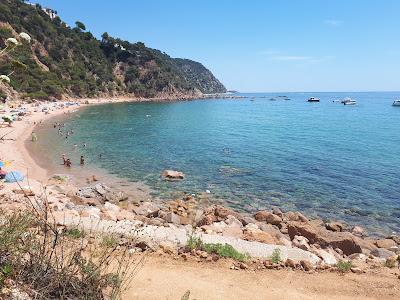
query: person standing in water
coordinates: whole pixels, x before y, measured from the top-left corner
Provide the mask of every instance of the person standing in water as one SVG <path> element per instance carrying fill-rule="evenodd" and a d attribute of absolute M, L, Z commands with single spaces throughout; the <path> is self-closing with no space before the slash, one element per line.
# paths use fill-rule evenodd
<path fill-rule="evenodd" d="M 71 167 L 71 161 L 69 158 L 66 160 L 66 164 L 64 164 L 68 167 Z"/>
<path fill-rule="evenodd" d="M 38 139 L 36 133 L 33 131 L 31 135 L 31 138 L 32 142 L 36 142 Z"/>
<path fill-rule="evenodd" d="M 81 154 L 80 161 L 80 165 L 82 165 L 83 166 L 85 162 L 84 159 L 84 158 Z"/>

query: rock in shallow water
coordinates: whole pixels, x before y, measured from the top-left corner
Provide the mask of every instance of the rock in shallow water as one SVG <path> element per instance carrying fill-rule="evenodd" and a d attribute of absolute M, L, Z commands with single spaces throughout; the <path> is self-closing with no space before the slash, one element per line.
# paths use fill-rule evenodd
<path fill-rule="evenodd" d="M 179 171 L 171 170 L 165 170 L 164 172 L 163 170 L 162 177 L 165 178 L 167 180 L 179 180 L 184 179 L 184 173 Z"/>

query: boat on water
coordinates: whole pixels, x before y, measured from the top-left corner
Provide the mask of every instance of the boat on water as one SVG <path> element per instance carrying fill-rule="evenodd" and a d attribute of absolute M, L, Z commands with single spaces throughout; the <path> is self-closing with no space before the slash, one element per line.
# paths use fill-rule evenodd
<path fill-rule="evenodd" d="M 357 101 L 353 99 L 349 98 L 346 98 L 342 100 L 341 103 L 343 103 L 345 105 L 356 105 L 357 103 Z"/>
<path fill-rule="evenodd" d="M 393 106 L 400 106 L 400 100 L 395 100 L 392 105 Z"/>
<path fill-rule="evenodd" d="M 311 102 L 320 102 L 320 98 L 312 97 L 311 97 L 306 101 Z"/>

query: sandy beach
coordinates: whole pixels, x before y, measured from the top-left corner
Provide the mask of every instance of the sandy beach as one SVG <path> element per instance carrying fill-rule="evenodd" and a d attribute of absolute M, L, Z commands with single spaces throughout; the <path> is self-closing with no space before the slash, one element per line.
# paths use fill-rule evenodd
<path fill-rule="evenodd" d="M 68 102 L 57 102 L 57 107 L 52 109 L 47 113 L 43 112 L 32 104 L 21 104 L 21 108 L 26 108 L 29 113 L 21 118 L 21 120 L 13 122 L 12 127 L 9 127 L 4 124 L 0 128 L 0 137 L 6 135 L 0 145 L 0 159 L 11 162 L 9 169 L 15 171 L 19 171 L 26 176 L 25 180 L 19 184 L 25 186 L 30 185 L 33 190 L 46 183 L 50 176 L 49 171 L 38 164 L 25 145 L 26 141 L 31 141 L 31 135 L 36 126 L 40 126 L 40 123 L 44 122 L 52 118 L 72 113 L 83 107 L 90 105 L 99 105 L 108 103 L 129 102 L 134 102 L 139 100 L 126 98 L 106 99 L 81 99 L 69 101 L 79 103 L 78 105 L 60 107 Z M 16 188 L 17 184 L 10 184 L 5 187 L 11 189 Z M 50 107 L 55 103 L 49 103 L 41 105 Z"/>

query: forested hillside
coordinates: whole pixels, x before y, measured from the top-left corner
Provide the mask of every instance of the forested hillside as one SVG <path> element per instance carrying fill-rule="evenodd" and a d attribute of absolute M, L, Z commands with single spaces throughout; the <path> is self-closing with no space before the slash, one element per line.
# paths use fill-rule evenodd
<path fill-rule="evenodd" d="M 49 16 L 40 5 L 32 5 L 20 0 L 1 0 L 0 5 L 0 45 L 3 49 L 6 38 L 14 37 L 20 32 L 26 32 L 32 37 L 31 44 L 18 46 L 18 51 L 14 51 L 13 56 L 28 66 L 26 71 L 13 73 L 11 83 L 12 88 L 22 96 L 34 99 L 56 99 L 64 96 L 81 97 L 91 97 L 113 95 L 131 95 L 135 97 L 177 98 L 198 96 L 204 93 L 212 93 L 225 92 L 225 87 L 214 77 L 212 73 L 201 64 L 187 59 L 180 59 L 172 58 L 163 52 L 146 47 L 142 42 L 132 43 L 115 38 L 104 33 L 101 40 L 96 39 L 85 27 L 82 22 L 77 21 L 74 28 L 70 28 L 57 16 Z M 0 63 L 0 74 L 9 74 L 13 68 L 11 60 L 6 57 L 2 57 Z"/>

